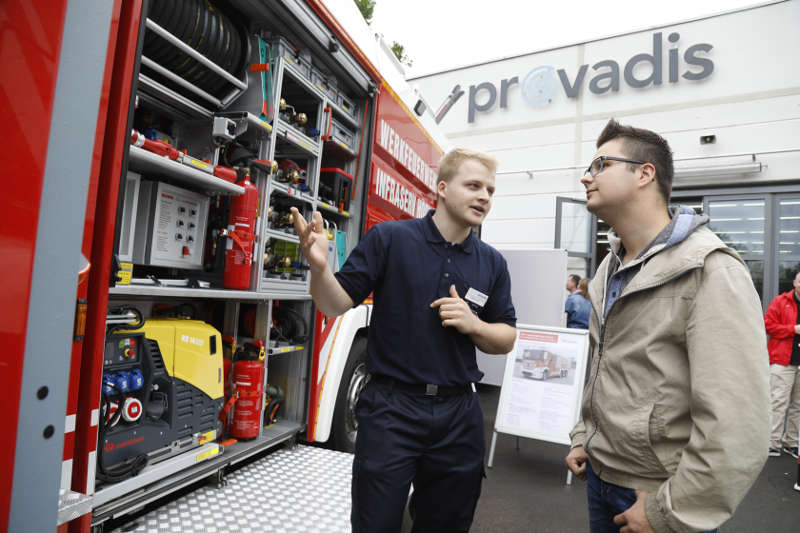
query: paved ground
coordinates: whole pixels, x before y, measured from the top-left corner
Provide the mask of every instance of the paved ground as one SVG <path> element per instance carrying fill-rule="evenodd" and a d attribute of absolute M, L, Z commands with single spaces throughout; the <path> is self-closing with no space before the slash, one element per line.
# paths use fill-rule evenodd
<path fill-rule="evenodd" d="M 548 443 L 501 434 L 498 438 L 493 468 L 488 471 L 476 512 L 472 533 L 584 533 L 588 531 L 585 484 L 576 478 L 571 486 L 566 486 L 566 471 L 562 461 L 568 450 L 566 446 Z M 722 533 L 800 533 L 800 492 L 792 490 L 797 474 L 797 460 L 786 455 L 776 458 L 770 458 L 756 483 L 732 519 L 722 527 Z M 107 531 L 121 526 L 121 531 L 133 530 L 143 524 L 142 515 L 155 510 L 169 511 L 170 501 L 182 496 L 194 497 L 193 492 L 206 490 L 203 482 L 186 488 L 166 499 L 152 503 L 136 514 L 107 522 Z M 487 432 L 487 451 L 491 439 L 500 388 L 491 386 L 478 386 Z M 261 505 L 261 500 L 242 493 L 240 500 L 256 507 Z M 345 487 L 349 486 L 349 469 L 344 469 L 336 481 Z M 275 524 L 287 524 L 288 515 L 275 518 Z M 403 529 L 404 533 L 412 530 L 408 522 Z M 347 496 L 347 490 L 340 488 L 341 495 Z M 340 513 L 346 522 L 348 512 Z M 198 507 L 207 510 L 208 504 Z M 268 528 L 263 531 L 273 531 L 278 529 Z M 145 525 L 143 530 L 151 531 Z"/>
<path fill-rule="evenodd" d="M 500 434 L 498 438 L 493 469 L 488 470 L 472 529 L 472 533 L 563 533 L 588 531 L 585 484 L 577 478 L 570 487 L 565 484 L 567 474 L 562 461 L 568 450 L 566 446 L 519 438 L 519 452 L 516 448 L 517 437 Z M 800 529 L 800 492 L 793 490 L 797 472 L 797 460 L 787 455 L 776 458 L 770 458 L 757 481 L 731 520 L 722 527 L 723 533 L 797 533 Z M 487 430 L 487 451 L 491 436 L 499 394 L 499 387 L 481 386 L 479 392 Z"/>

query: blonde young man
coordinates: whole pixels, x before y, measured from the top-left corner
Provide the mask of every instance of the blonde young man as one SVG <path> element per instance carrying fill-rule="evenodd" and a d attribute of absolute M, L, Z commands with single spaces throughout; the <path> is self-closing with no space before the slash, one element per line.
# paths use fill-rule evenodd
<path fill-rule="evenodd" d="M 340 315 L 373 293 L 374 309 L 369 332 L 366 363 L 371 377 L 356 406 L 358 429 L 353 469 L 351 522 L 354 532 L 399 532 L 411 482 L 415 486 L 410 508 L 415 532 L 468 532 L 481 487 L 485 441 L 482 414 L 473 384 L 483 377 L 476 364 L 475 346 L 488 353 L 507 353 L 514 347 L 516 318 L 510 294 L 510 280 L 506 262 L 498 252 L 474 236 L 470 228 L 481 224 L 490 209 L 495 186 L 496 161 L 491 155 L 456 148 L 441 159 L 437 184 L 438 204 L 424 218 L 380 223 L 365 234 L 340 271 L 334 274 L 327 264 L 327 244 L 320 212 L 308 224 L 294 208 L 295 226 L 311 270 L 311 294 L 319 310 L 328 316 Z"/>
<path fill-rule="evenodd" d="M 597 139 L 597 152 L 582 179 L 587 194 L 587 208 L 612 227 L 609 236 L 611 251 L 603 260 L 589 286 L 592 368 L 584 394 L 581 419 L 571 433 L 572 448 L 565 461 L 569 470 L 587 480 L 590 532 L 692 532 L 714 530 L 730 517 L 758 475 L 767 457 L 769 427 L 769 394 L 766 344 L 759 300 L 745 263 L 706 226 L 708 219 L 683 206 L 668 209 L 673 171 L 672 155 L 666 140 L 651 131 L 625 126 L 611 120 Z"/>

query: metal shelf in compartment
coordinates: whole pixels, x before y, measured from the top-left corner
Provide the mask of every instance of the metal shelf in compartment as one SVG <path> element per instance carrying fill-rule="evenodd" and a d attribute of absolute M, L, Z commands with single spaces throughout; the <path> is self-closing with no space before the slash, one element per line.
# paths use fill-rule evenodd
<path fill-rule="evenodd" d="M 217 443 L 210 443 L 185 452 L 161 462 L 146 466 L 138 475 L 122 481 L 104 486 L 95 491 L 93 502 L 93 508 L 97 508 L 107 503 L 113 504 L 116 499 L 143 488 L 148 485 L 178 474 L 202 461 L 208 460 L 218 455 L 221 450 Z"/>
<path fill-rule="evenodd" d="M 287 142 L 295 147 L 300 148 L 304 155 L 310 155 L 316 157 L 319 155 L 319 142 L 298 131 L 294 128 L 279 118 L 275 118 L 275 122 L 279 140 Z"/>
<path fill-rule="evenodd" d="M 320 209 L 321 208 L 327 212 L 344 217 L 348 218 L 352 215 L 348 211 L 340 210 L 334 206 L 325 202 L 321 200 L 318 200 L 317 205 Z"/>
<path fill-rule="evenodd" d="M 300 190 L 285 183 L 281 183 L 272 178 L 271 183 L 271 192 L 279 192 L 289 197 L 301 200 L 310 204 L 314 203 L 313 198 L 308 194 Z"/>
<path fill-rule="evenodd" d="M 287 241 L 295 243 L 299 243 L 300 241 L 298 236 L 296 235 L 280 231 L 279 230 L 267 229 L 265 232 L 266 237 Z"/>
<path fill-rule="evenodd" d="M 346 161 L 350 161 L 356 158 L 357 154 L 354 149 L 341 142 L 331 139 L 325 139 L 323 146 L 323 151 L 325 155 L 332 155 Z"/>
<path fill-rule="evenodd" d="M 141 148 L 131 145 L 129 149 L 129 166 L 136 170 L 153 175 L 159 176 L 209 190 L 220 191 L 238 195 L 244 193 L 244 188 L 240 186 L 202 171 L 194 169 L 188 166 L 165 157 L 157 155 Z"/>
<path fill-rule="evenodd" d="M 361 125 L 355 117 L 345 111 L 335 103 L 329 99 L 327 105 L 332 109 L 334 113 L 336 118 L 345 122 L 356 130 L 361 130 Z"/>
<path fill-rule="evenodd" d="M 287 61 L 283 60 L 284 69 L 284 73 L 289 74 L 293 81 L 300 85 L 306 91 L 321 101 L 325 96 L 319 89 L 312 84 L 310 80 L 306 77 L 293 65 Z"/>
<path fill-rule="evenodd" d="M 224 462 L 224 464 L 236 464 L 260 452 L 278 445 L 297 436 L 303 429 L 303 425 L 299 422 L 288 420 L 278 420 L 274 424 L 262 428 L 261 434 L 258 438 L 251 440 L 240 440 L 230 443 L 223 444 L 224 452 L 216 462 Z"/>
<path fill-rule="evenodd" d="M 142 285 L 130 284 L 132 285 L 117 285 L 109 289 L 109 294 L 123 296 L 179 297 L 188 298 L 203 298 L 233 300 L 253 300 L 262 301 L 265 299 L 263 293 L 251 291 L 203 288 Z"/>
<path fill-rule="evenodd" d="M 155 499 L 171 493 L 186 485 L 206 478 L 225 466 L 238 463 L 256 454 L 277 446 L 296 437 L 304 429 L 304 424 L 290 420 L 279 420 L 270 426 L 263 428 L 259 437 L 248 441 L 237 441 L 224 445 L 224 451 L 220 449 L 215 453 L 211 452 L 218 444 L 209 444 L 205 447 L 179 456 L 181 460 L 172 463 L 168 460 L 153 466 L 148 466 L 140 475 L 116 484 L 104 487 L 95 494 L 93 509 L 93 523 L 98 524 L 114 516 L 125 514 Z M 163 465 L 164 471 L 159 475 L 146 476 L 149 479 L 138 479 L 152 469 Z M 202 457 L 198 462 L 198 456 Z"/>
<path fill-rule="evenodd" d="M 296 280 L 276 278 L 271 278 L 264 276 L 261 281 L 261 290 L 280 297 L 286 294 L 309 295 L 309 283 L 308 279 L 302 280 Z"/>
<path fill-rule="evenodd" d="M 254 301 L 267 301 L 279 296 L 284 297 L 283 293 L 277 294 L 261 291 L 249 291 L 175 287 L 163 287 L 143 285 L 118 285 L 109 289 L 109 295 L 120 297 L 169 297 L 192 298 L 201 298 L 225 300 Z M 290 299 L 307 299 L 301 294 Z"/>

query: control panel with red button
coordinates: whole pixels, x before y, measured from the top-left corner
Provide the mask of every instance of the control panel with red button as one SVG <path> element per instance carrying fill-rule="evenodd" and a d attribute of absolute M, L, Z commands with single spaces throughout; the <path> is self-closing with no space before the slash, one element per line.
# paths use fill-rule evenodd
<path fill-rule="evenodd" d="M 113 366 L 119 364 L 139 363 L 140 359 L 139 354 L 141 340 L 143 337 L 132 336 L 123 338 L 112 338 L 107 341 L 104 354 L 104 367 Z"/>
<path fill-rule="evenodd" d="M 209 203 L 208 196 L 162 182 L 142 180 L 140 187 L 134 237 L 133 264 L 193 269 L 202 268 Z"/>

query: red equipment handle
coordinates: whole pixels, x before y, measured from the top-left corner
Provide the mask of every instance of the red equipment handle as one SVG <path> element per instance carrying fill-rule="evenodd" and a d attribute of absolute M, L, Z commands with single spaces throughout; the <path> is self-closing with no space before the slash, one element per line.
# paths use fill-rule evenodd
<path fill-rule="evenodd" d="M 323 111 L 328 114 L 328 122 L 327 127 L 326 134 L 321 136 L 322 140 L 329 140 L 331 137 L 330 132 L 331 134 L 332 122 L 332 107 L 324 107 Z"/>
<path fill-rule="evenodd" d="M 253 233 L 236 230 L 225 230 L 225 236 L 231 238 L 240 248 L 244 254 L 248 263 L 252 253 L 245 252 L 245 241 L 251 241 L 255 240 L 255 236 Z"/>

